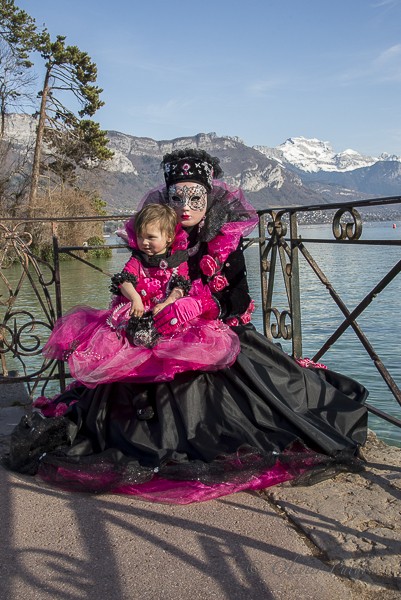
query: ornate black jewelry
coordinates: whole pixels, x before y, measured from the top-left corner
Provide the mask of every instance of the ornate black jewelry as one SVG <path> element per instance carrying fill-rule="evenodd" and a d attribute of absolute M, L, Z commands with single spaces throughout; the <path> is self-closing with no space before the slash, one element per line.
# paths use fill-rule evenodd
<path fill-rule="evenodd" d="M 208 190 L 212 190 L 213 180 L 213 167 L 208 161 L 192 157 L 187 157 L 176 161 L 168 162 L 164 164 L 164 174 L 167 187 L 182 181 L 198 181 L 204 185 Z"/>
<path fill-rule="evenodd" d="M 160 336 L 154 325 L 153 315 L 151 312 L 147 312 L 141 317 L 137 317 L 131 316 L 126 327 L 126 334 L 128 341 L 133 345 L 148 348 L 153 348 L 157 343 Z"/>

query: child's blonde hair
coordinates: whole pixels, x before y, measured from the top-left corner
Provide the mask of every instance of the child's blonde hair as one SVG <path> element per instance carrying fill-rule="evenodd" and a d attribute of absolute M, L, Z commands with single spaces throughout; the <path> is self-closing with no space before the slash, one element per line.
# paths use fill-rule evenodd
<path fill-rule="evenodd" d="M 155 223 L 159 226 L 161 233 L 165 233 L 166 237 L 173 241 L 175 237 L 175 231 L 177 223 L 177 216 L 174 210 L 169 205 L 153 204 L 148 204 L 141 209 L 135 216 L 134 221 L 134 228 L 136 235 L 139 235 L 148 224 Z"/>

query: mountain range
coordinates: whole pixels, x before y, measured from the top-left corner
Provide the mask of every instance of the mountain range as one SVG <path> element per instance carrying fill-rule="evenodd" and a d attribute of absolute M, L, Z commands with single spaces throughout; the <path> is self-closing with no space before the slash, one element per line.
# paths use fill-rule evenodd
<path fill-rule="evenodd" d="M 241 186 L 249 199 L 257 208 L 334 202 L 401 195 L 401 157 L 384 153 L 377 157 L 368 156 L 349 149 L 339 153 L 334 152 L 329 142 L 301 137 L 290 138 L 277 147 L 258 146 L 250 147 L 237 137 L 220 136 L 215 133 L 200 133 L 194 136 L 158 141 L 150 138 L 138 137 L 115 131 L 107 131 L 109 146 L 114 152 L 114 158 L 105 163 L 103 168 L 81 172 L 80 176 L 82 185 L 95 187 L 106 202 L 110 212 L 125 212 L 135 209 L 140 199 L 147 190 L 163 183 L 163 177 L 160 165 L 163 154 L 179 149 L 190 147 L 201 148 L 219 157 L 224 171 L 224 180 L 231 185 Z M 27 115 L 14 114 L 8 116 L 6 127 L 6 137 L 11 140 L 14 148 L 21 151 L 32 145 L 36 124 L 34 118 Z"/>

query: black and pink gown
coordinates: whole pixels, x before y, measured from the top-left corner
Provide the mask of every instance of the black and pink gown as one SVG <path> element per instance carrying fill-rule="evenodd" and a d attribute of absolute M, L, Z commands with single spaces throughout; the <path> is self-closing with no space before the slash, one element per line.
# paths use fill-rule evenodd
<path fill-rule="evenodd" d="M 216 182 L 203 228 L 189 233 L 189 276 L 192 281 L 200 281 L 209 288 L 220 312 L 219 319 L 230 327 L 240 344 L 240 351 L 234 363 L 214 370 L 208 368 L 178 372 L 171 379 L 152 381 L 109 381 L 90 387 L 76 383 L 42 409 L 47 417 L 36 414 L 24 417 L 13 433 L 6 464 L 13 470 L 37 475 L 47 482 L 67 490 L 129 494 L 145 500 L 182 504 L 210 499 L 243 490 L 257 490 L 285 481 L 312 483 L 339 471 L 361 469 L 357 451 L 365 443 L 367 430 L 366 389 L 353 379 L 321 366 L 304 368 L 276 344 L 257 332 L 251 323 L 253 304 L 249 296 L 242 242 L 256 224 L 257 216 L 239 191 Z M 160 189 L 149 194 L 148 202 L 166 202 L 166 190 Z"/>

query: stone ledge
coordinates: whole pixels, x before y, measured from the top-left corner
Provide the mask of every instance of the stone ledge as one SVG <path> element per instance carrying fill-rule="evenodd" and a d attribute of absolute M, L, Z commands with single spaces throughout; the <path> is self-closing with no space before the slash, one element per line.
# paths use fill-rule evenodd
<path fill-rule="evenodd" d="M 2 380 L 8 379 L 1 375 L 0 376 L 0 408 L 4 409 L 5 407 L 20 406 L 24 406 L 30 403 L 30 400 L 24 382 L 8 383 L 2 383 Z M 14 371 L 9 371 L 9 377 L 18 377 L 18 372 Z"/>
<path fill-rule="evenodd" d="M 12 407 L 0 408 L 0 438 L 9 436 L 14 428 L 19 422 L 22 417 L 28 411 L 22 406 L 10 406 Z"/>
<path fill-rule="evenodd" d="M 341 474 L 332 479 L 324 481 L 310 487 L 298 487 L 285 484 L 264 490 L 263 495 L 271 502 L 282 510 L 290 521 L 314 544 L 336 575 L 347 578 L 367 591 L 380 589 L 380 598 L 399 598 L 401 590 L 401 449 L 387 445 L 379 440 L 373 432 L 369 432 L 368 440 L 363 450 L 367 463 L 365 471 L 357 474 Z"/>

